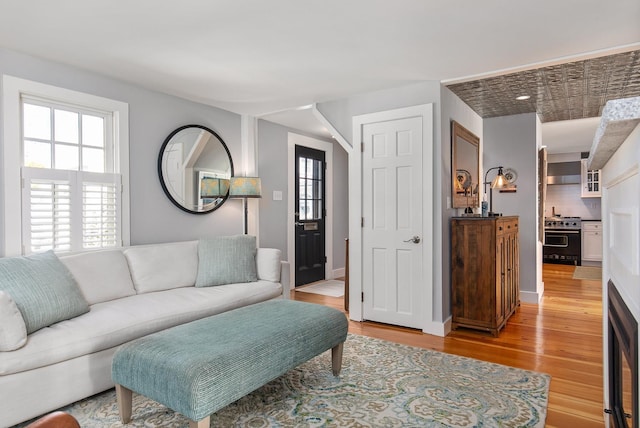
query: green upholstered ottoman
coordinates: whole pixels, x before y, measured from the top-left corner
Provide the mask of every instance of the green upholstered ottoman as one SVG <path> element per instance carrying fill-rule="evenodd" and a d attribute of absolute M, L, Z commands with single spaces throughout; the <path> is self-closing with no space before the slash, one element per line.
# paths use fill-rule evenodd
<path fill-rule="evenodd" d="M 338 310 L 320 305 L 287 300 L 273 300 L 248 306 L 179 326 L 132 341 L 119 348 L 113 359 L 112 376 L 115 383 L 121 419 L 125 424 L 131 420 L 132 391 L 148 397 L 189 418 L 191 427 L 209 427 L 210 415 L 299 365 L 327 350 L 332 349 L 332 373 L 337 376 L 341 370 L 342 347 L 347 335 L 348 323 L 344 314 Z"/>

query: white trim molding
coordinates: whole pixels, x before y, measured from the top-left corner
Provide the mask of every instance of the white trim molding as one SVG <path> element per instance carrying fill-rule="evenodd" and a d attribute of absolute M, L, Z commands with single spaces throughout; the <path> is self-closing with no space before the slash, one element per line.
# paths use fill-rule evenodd
<path fill-rule="evenodd" d="M 333 143 L 290 132 L 288 134 L 288 172 L 287 247 L 287 252 L 290 262 L 290 274 L 291 282 L 295 289 L 295 242 L 294 227 L 295 219 L 294 215 L 295 209 L 295 166 L 295 146 L 298 145 L 326 152 L 325 153 L 326 171 L 326 180 L 325 184 L 326 188 L 325 201 L 326 214 L 325 223 L 325 255 L 327 259 L 325 266 L 325 279 L 334 279 L 333 272 Z"/>

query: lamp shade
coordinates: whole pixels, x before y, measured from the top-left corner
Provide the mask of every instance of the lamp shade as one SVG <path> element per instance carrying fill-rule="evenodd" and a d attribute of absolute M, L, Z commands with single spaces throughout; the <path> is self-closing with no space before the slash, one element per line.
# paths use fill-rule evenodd
<path fill-rule="evenodd" d="M 256 177 L 232 177 L 230 185 L 229 196 L 232 198 L 261 198 L 261 182 L 260 178 Z"/>
<path fill-rule="evenodd" d="M 491 183 L 491 188 L 498 188 L 498 189 L 506 187 L 508 184 L 508 182 L 506 178 L 503 173 L 502 167 L 499 167 L 497 176 L 494 179 Z"/>
<path fill-rule="evenodd" d="M 210 177 L 206 177 L 201 180 L 200 185 L 200 198 L 220 198 L 226 196 L 229 190 L 230 183 L 228 179 L 216 178 Z"/>

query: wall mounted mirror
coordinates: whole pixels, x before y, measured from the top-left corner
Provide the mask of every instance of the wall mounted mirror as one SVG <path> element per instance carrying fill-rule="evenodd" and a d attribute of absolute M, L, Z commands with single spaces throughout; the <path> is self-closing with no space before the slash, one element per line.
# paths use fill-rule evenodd
<path fill-rule="evenodd" d="M 452 204 L 453 208 L 479 207 L 480 174 L 479 169 L 479 138 L 468 130 L 455 121 L 452 121 L 451 139 L 452 157 Z"/>
<path fill-rule="evenodd" d="M 166 138 L 161 148 L 158 160 L 158 171 L 160 182 L 165 193 L 172 202 L 179 208 L 189 213 L 200 214 L 211 212 L 218 208 L 227 200 L 230 180 L 233 175 L 233 165 L 230 153 L 224 141 L 213 131 L 201 125 L 186 125 L 175 130 Z"/>

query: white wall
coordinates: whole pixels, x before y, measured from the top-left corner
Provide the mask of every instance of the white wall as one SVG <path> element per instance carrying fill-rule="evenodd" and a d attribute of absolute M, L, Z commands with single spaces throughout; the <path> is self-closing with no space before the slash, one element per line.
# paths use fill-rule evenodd
<path fill-rule="evenodd" d="M 541 297 L 539 287 L 541 280 L 538 276 L 537 259 L 538 237 L 537 208 L 537 182 L 538 120 L 535 113 L 489 118 L 484 120 L 484 149 L 483 154 L 484 170 L 498 165 L 514 169 L 518 176 L 516 183 L 517 193 L 501 193 L 497 190 L 493 190 L 493 211 L 508 215 L 519 215 L 520 247 L 520 297 L 522 301 L 537 303 Z M 495 177 L 497 170 L 490 173 L 488 179 Z"/>
<path fill-rule="evenodd" d="M 131 244 L 140 244 L 195 239 L 201 237 L 242 233 L 241 205 L 232 200 L 213 213 L 202 215 L 187 214 L 176 207 L 169 201 L 162 190 L 157 173 L 157 161 L 160 148 L 165 138 L 177 127 L 188 124 L 200 124 L 215 130 L 226 143 L 235 163 L 240 159 L 240 116 L 230 112 L 149 90 L 90 72 L 6 50 L 0 48 L 0 73 L 129 103 L 131 226 Z M 4 204 L 4 197 L 0 193 L 0 203 Z M 5 238 L 0 235 L 0 243 Z M 3 247 L 0 254 L 4 254 Z"/>
<path fill-rule="evenodd" d="M 545 217 L 551 216 L 553 211 L 552 207 L 555 207 L 555 213 L 563 216 L 578 217 L 591 220 L 601 220 L 601 198 L 581 198 L 581 184 L 569 184 L 567 185 L 548 185 L 545 204 Z M 563 162 L 580 161 L 582 155 L 578 152 L 573 153 L 553 154 L 548 154 L 548 163 Z"/>
<path fill-rule="evenodd" d="M 601 219 L 601 198 L 581 198 L 581 184 L 569 184 L 567 185 L 548 185 L 547 190 L 545 210 L 545 216 L 548 217 L 552 215 L 552 207 L 555 207 L 556 214 L 561 214 L 562 216 L 577 217 L 590 220 L 597 220 Z"/>
<path fill-rule="evenodd" d="M 603 304 L 603 318 L 604 332 L 603 339 L 605 407 L 610 408 L 608 401 L 608 374 L 609 362 L 607 356 L 608 333 L 607 298 L 607 282 L 611 279 L 636 320 L 640 323 L 640 231 L 640 126 L 636 126 L 635 130 L 631 133 L 602 169 L 603 189 Z M 640 404 L 636 403 L 632 413 L 638 414 Z"/>
<path fill-rule="evenodd" d="M 450 218 L 463 214 L 464 209 L 451 209 L 452 181 L 451 130 L 451 121 L 455 120 L 478 137 L 480 141 L 479 154 L 483 152 L 483 119 L 450 90 L 442 85 L 441 96 L 441 103 L 442 107 L 441 116 L 441 155 L 439 161 L 442 166 L 441 185 L 442 193 L 435 196 L 440 198 L 441 212 L 441 227 L 440 225 L 442 244 L 442 281 L 445 290 L 442 295 L 443 318 L 451 317 L 451 294 L 450 265 L 451 261 L 450 236 Z M 480 181 L 483 181 L 483 171 L 482 158 L 480 158 Z M 481 212 L 477 208 L 475 212 Z"/>

